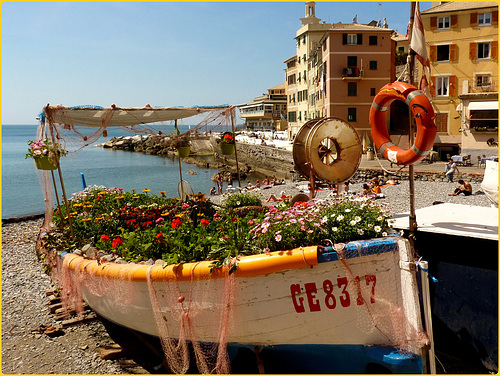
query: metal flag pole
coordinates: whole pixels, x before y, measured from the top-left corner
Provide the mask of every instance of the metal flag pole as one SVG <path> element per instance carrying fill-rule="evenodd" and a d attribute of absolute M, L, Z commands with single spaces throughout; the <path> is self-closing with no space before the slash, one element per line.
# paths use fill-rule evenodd
<path fill-rule="evenodd" d="M 412 163 L 409 167 L 409 192 L 410 204 L 409 227 L 409 240 L 414 257 L 415 255 L 415 242 L 417 226 L 415 210 L 415 198 L 414 175 L 414 169 Z M 414 62 L 415 58 L 412 50 L 410 50 L 409 69 L 409 76 L 410 84 L 415 86 L 414 69 Z M 410 108 L 409 110 L 410 125 L 409 130 L 409 144 L 413 146 L 414 138 L 415 121 Z M 408 30 L 408 34 L 411 42 L 411 38 L 413 27 L 416 2 L 411 2 L 410 18 Z"/>
<path fill-rule="evenodd" d="M 436 374 L 436 366 L 432 322 L 432 314 L 430 302 L 430 294 L 428 276 L 428 265 L 426 261 L 420 261 L 421 270 L 422 295 L 424 316 L 425 324 L 429 341 L 428 357 L 429 363 L 430 374 Z M 416 257 L 415 244 L 417 227 L 418 227 L 416 219 L 415 206 L 414 170 L 413 165 L 409 165 L 409 192 L 410 204 L 409 227 L 409 240 L 413 257 Z M 410 84 L 415 86 L 415 79 L 414 75 L 415 63 L 415 53 L 410 47 L 409 74 Z M 409 42 L 411 47 L 411 39 L 414 23 L 414 18 L 417 2 L 411 2 L 410 19 L 408 30 Z M 409 143 L 413 146 L 414 138 L 415 120 L 409 108 L 410 116 L 410 130 Z"/>

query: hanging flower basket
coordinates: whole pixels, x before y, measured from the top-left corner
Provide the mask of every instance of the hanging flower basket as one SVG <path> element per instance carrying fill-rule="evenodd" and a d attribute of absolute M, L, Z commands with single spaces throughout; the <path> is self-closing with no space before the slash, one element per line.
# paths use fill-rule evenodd
<path fill-rule="evenodd" d="M 220 145 L 221 153 L 224 155 L 230 155 L 234 154 L 235 150 L 235 145 L 233 144 L 221 143 Z"/>
<path fill-rule="evenodd" d="M 44 157 L 35 158 L 34 161 L 35 159 L 36 168 L 42 170 L 53 170 L 57 169 L 57 165 L 50 161 L 48 157 L 44 156 Z"/>
<path fill-rule="evenodd" d="M 183 158 L 184 157 L 188 157 L 190 153 L 190 146 L 180 146 L 182 147 L 177 147 L 177 150 L 179 157 Z"/>

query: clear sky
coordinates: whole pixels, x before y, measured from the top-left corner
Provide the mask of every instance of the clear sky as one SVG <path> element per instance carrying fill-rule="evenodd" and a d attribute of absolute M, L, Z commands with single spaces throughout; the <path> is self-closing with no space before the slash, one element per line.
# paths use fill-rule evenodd
<path fill-rule="evenodd" d="M 183 106 L 232 104 L 237 105 L 251 101 L 272 87 L 285 81 L 284 61 L 295 54 L 295 35 L 301 24 L 299 19 L 305 15 L 305 1 L 293 2 L 2 2 L 2 124 L 36 124 L 35 118 L 46 104 L 110 106 L 113 102 L 118 106 Z M 409 18 L 410 2 L 316 2 L 316 17 L 328 23 L 351 23 L 355 14 L 359 24 L 386 18 L 389 27 L 405 35 Z M 428 9 L 432 3 L 421 3 L 421 10 Z"/>

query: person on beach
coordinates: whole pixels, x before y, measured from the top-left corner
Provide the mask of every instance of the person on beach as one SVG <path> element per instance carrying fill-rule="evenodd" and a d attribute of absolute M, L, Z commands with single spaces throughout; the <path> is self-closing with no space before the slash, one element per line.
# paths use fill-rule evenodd
<path fill-rule="evenodd" d="M 270 185 L 270 182 L 267 176 L 266 176 L 262 183 L 263 187 L 264 186 Z"/>
<path fill-rule="evenodd" d="M 212 188 L 210 191 L 210 195 L 216 195 L 216 189 L 217 188 L 213 187 Z"/>
<path fill-rule="evenodd" d="M 454 172 L 459 173 L 458 169 L 455 163 L 451 158 L 447 164 L 446 162 L 445 169 L 445 175 L 448 180 L 448 182 L 453 182 L 453 175 L 456 173 Z"/>
<path fill-rule="evenodd" d="M 470 183 L 461 179 L 457 182 L 461 185 L 457 187 L 453 193 L 447 194 L 450 196 L 456 196 L 462 193 L 466 196 L 468 196 L 472 195 L 472 187 Z"/>
<path fill-rule="evenodd" d="M 363 190 L 361 195 L 367 197 L 371 198 L 375 198 L 376 196 L 369 184 L 365 183 L 364 182 L 363 187 L 362 185 Z"/>
<path fill-rule="evenodd" d="M 223 178 L 221 173 L 218 173 L 217 176 L 217 181 L 218 191 L 221 196 L 223 192 Z"/>

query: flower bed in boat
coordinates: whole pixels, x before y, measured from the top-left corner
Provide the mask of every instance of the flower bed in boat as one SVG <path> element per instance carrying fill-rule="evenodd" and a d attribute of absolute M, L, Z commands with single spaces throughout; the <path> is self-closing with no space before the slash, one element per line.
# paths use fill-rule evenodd
<path fill-rule="evenodd" d="M 187 202 L 165 197 L 162 191 L 159 195 L 151 194 L 149 190 L 125 192 L 121 189 L 94 186 L 72 196 L 69 201 L 69 214 L 64 207 L 54 212 L 54 223 L 57 229 L 49 233 L 45 241 L 45 248 L 54 251 L 74 251 L 95 246 L 98 256 L 107 255 L 107 260 L 119 257 L 127 261 L 137 262 L 160 259 L 169 264 L 213 260 L 216 267 L 228 264 L 234 257 L 273 251 L 286 250 L 303 246 L 344 242 L 387 236 L 391 230 L 389 223 L 391 217 L 388 211 L 365 198 L 356 198 L 349 196 L 291 204 L 281 202 L 276 206 L 262 206 L 259 198 L 247 193 L 239 193 L 231 196 L 220 206 L 216 206 L 202 194 L 190 196 Z M 74 233 L 72 237 L 68 221 L 70 216 Z"/>

